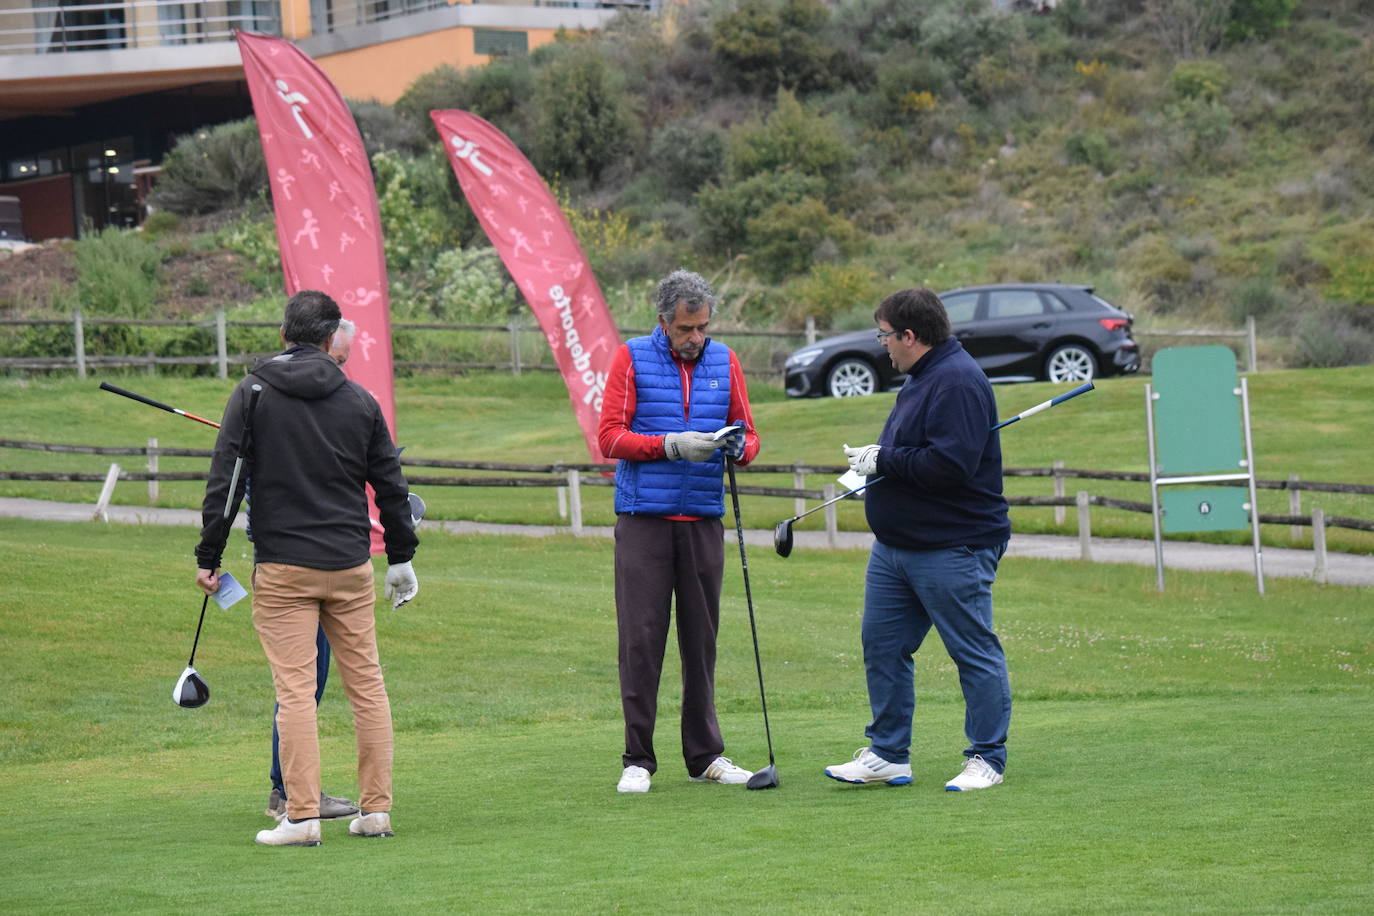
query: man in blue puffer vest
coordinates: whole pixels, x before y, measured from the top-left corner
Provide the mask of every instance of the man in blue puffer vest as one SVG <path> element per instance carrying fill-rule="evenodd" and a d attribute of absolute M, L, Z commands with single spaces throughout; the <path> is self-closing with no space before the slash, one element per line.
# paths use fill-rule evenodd
<path fill-rule="evenodd" d="M 657 765 L 653 742 L 658 690 L 675 595 L 683 685 L 681 733 L 684 762 L 692 781 L 743 785 L 752 774 L 726 757 L 714 705 L 714 674 L 723 563 L 723 475 L 726 456 L 741 466 L 753 460 L 759 450 L 743 375 L 737 356 L 726 346 L 705 336 L 718 299 L 709 284 L 696 273 L 678 269 L 659 283 L 656 298 L 658 325 L 651 335 L 628 340 L 615 354 L 609 371 L 598 434 L 601 454 L 619 461 L 616 473 L 615 586 L 619 643 L 619 671 L 626 740 L 618 792 L 647 792 Z M 719 440 L 713 434 L 732 423 L 743 429 Z"/>

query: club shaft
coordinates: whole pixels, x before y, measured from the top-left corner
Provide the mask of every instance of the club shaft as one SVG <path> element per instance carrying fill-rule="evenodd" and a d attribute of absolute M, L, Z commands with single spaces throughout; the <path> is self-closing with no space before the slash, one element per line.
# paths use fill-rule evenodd
<path fill-rule="evenodd" d="M 217 429 L 220 428 L 220 424 L 128 390 L 110 384 L 103 381 L 99 386 L 101 390 L 105 390 L 168 412 L 199 422 Z"/>
<path fill-rule="evenodd" d="M 788 521 L 794 522 L 803 518 L 815 512 L 825 508 L 839 501 L 850 497 L 883 480 L 883 477 L 875 477 L 864 484 L 858 487 L 841 494 L 798 515 Z"/>
<path fill-rule="evenodd" d="M 187 667 L 193 667 L 195 654 L 201 632 L 207 606 L 208 606 L 209 594 L 205 594 L 197 627 L 190 656 L 187 663 Z"/>
<path fill-rule="evenodd" d="M 1068 392 L 1045 401 L 993 426 L 992 431 L 997 430 L 1017 421 L 1034 415 L 1093 389 L 1095 385 L 1090 381 Z"/>
<path fill-rule="evenodd" d="M 774 756 L 771 741 L 771 731 L 769 723 L 759 647 L 748 570 L 742 523 L 741 519 L 733 458 L 726 457 L 726 464 L 730 486 L 732 505 L 735 518 L 745 592 L 757 672 L 770 766 L 774 765 Z"/>

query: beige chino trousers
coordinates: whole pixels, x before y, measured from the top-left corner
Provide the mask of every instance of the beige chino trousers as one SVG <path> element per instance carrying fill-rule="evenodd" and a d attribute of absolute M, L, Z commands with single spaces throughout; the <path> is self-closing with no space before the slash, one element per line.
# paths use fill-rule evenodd
<path fill-rule="evenodd" d="M 379 662 L 374 618 L 375 588 L 371 561 L 351 569 L 332 571 L 275 563 L 256 564 L 253 575 L 253 622 L 269 663 L 280 708 L 277 716 L 283 779 L 288 799 L 287 814 L 293 820 L 318 816 L 321 792 L 320 759 L 316 713 L 316 629 L 323 626 L 353 714 L 358 756 L 359 804 L 365 813 L 391 810 L 392 794 L 393 734 L 389 702 Z"/>

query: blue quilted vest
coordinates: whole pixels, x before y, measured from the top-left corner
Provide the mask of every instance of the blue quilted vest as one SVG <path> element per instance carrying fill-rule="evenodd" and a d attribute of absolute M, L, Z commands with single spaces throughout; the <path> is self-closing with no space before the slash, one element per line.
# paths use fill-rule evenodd
<path fill-rule="evenodd" d="M 665 332 L 659 327 L 649 336 L 627 340 L 633 363 L 637 406 L 629 429 L 638 434 L 655 435 L 687 431 L 714 432 L 727 424 L 730 399 L 730 349 L 709 339 L 693 369 L 688 417 L 684 418 L 679 367 L 673 359 Z M 717 450 L 708 462 L 673 461 L 665 458 L 647 462 L 621 460 L 616 468 L 616 513 L 667 516 L 679 515 L 719 517 L 724 514 L 723 489 L 723 452 Z"/>

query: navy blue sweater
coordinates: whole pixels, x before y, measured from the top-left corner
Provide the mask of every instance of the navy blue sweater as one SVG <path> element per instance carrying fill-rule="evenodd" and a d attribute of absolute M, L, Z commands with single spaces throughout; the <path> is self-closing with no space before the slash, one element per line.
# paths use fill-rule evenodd
<path fill-rule="evenodd" d="M 953 336 L 924 355 L 911 370 L 879 438 L 877 474 L 887 478 L 864 493 L 867 522 L 878 540 L 889 546 L 906 549 L 937 549 L 961 546 L 993 546 L 1006 541 L 1011 533 L 1006 501 L 1002 494 L 1002 462 L 999 434 L 990 430 L 998 421 L 993 390 L 981 368 Z"/>

